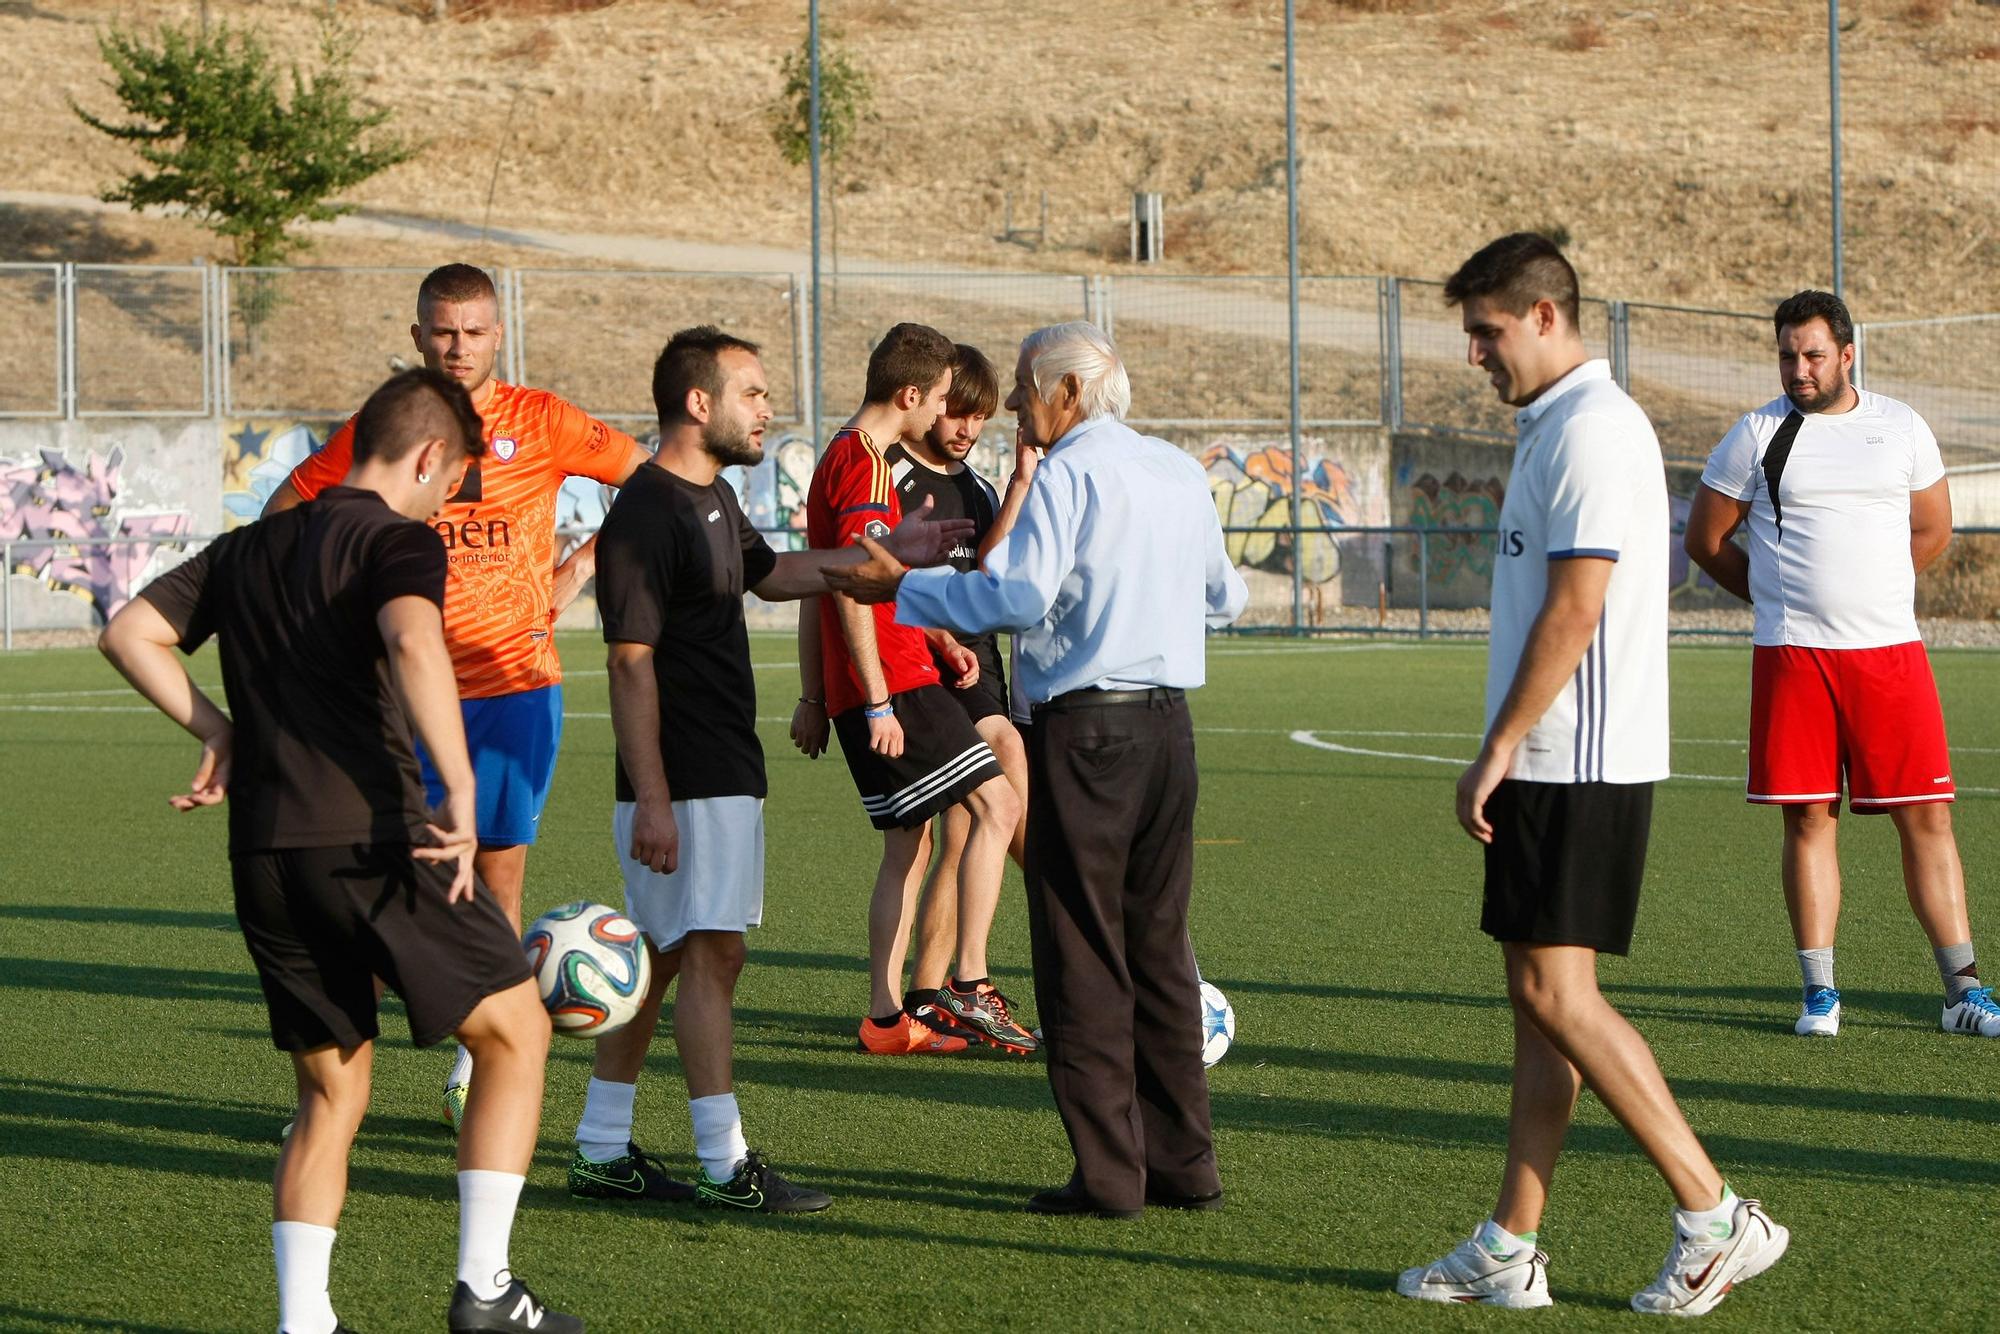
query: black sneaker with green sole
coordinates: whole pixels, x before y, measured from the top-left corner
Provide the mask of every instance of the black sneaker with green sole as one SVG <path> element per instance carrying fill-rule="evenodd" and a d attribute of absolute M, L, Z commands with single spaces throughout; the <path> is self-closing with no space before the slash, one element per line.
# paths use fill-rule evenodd
<path fill-rule="evenodd" d="M 626 1154 L 609 1162 L 599 1163 L 591 1161 L 578 1149 L 569 1168 L 568 1183 L 570 1193 L 578 1198 L 664 1201 L 685 1203 L 697 1199 L 697 1189 L 693 1184 L 670 1178 L 661 1159 L 644 1153 L 635 1142 L 628 1142 Z"/>
<path fill-rule="evenodd" d="M 771 1213 L 811 1213 L 829 1208 L 832 1199 L 824 1192 L 795 1185 L 771 1168 L 758 1151 L 752 1150 L 728 1182 L 717 1182 L 703 1167 L 698 1184 L 700 1202 L 705 1205 Z"/>

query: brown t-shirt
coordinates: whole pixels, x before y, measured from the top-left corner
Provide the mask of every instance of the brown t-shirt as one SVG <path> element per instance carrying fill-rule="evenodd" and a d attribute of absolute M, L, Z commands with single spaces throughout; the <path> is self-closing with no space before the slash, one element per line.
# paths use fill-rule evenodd
<path fill-rule="evenodd" d="M 236 734 L 229 792 L 231 853 L 242 854 L 270 849 L 422 843 L 427 806 L 408 721 L 394 694 L 376 615 L 393 598 L 419 595 L 443 607 L 447 560 L 441 537 L 427 525 L 404 518 L 373 492 L 336 485 L 309 502 L 220 537 L 196 556 L 140 591 L 180 635 L 180 650 L 190 653 L 217 636 L 224 687 Z"/>

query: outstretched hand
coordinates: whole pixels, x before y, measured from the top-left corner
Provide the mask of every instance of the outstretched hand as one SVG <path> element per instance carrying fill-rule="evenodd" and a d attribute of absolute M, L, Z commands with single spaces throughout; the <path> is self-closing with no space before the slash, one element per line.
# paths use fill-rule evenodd
<path fill-rule="evenodd" d="M 884 603 L 894 600 L 907 566 L 881 544 L 862 535 L 857 541 L 868 554 L 868 559 L 859 564 L 821 567 L 828 588 L 864 604 Z M 912 521 L 906 519 L 899 532 Z"/>
<path fill-rule="evenodd" d="M 920 568 L 944 563 L 957 545 L 971 542 L 976 530 L 975 522 L 966 518 L 936 520 L 929 517 L 934 509 L 934 499 L 927 495 L 917 508 L 909 512 L 890 534 L 887 543 L 888 548 L 904 566 Z"/>

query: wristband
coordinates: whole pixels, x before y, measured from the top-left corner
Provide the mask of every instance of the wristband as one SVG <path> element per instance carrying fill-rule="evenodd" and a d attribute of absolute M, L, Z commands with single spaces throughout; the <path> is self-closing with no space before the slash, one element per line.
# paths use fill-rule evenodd
<path fill-rule="evenodd" d="M 871 720 L 876 720 L 893 717 L 894 713 L 892 701 L 885 701 L 879 706 L 864 706 L 864 718 Z"/>
<path fill-rule="evenodd" d="M 802 696 L 798 700 L 798 704 L 824 707 L 824 699 L 810 698 Z"/>

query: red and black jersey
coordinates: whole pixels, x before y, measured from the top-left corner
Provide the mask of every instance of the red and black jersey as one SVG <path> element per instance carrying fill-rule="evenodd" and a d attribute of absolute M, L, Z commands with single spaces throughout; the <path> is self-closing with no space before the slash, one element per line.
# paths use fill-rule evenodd
<path fill-rule="evenodd" d="M 845 427 L 834 435 L 813 474 L 807 497 L 807 536 L 815 549 L 838 549 L 864 533 L 880 541 L 901 521 L 902 513 L 887 460 L 864 431 Z M 896 623 L 894 602 L 873 607 L 877 653 L 890 695 L 940 682 L 922 631 Z M 832 597 L 820 598 L 822 660 L 826 707 L 835 716 L 869 702 L 854 667 Z"/>

